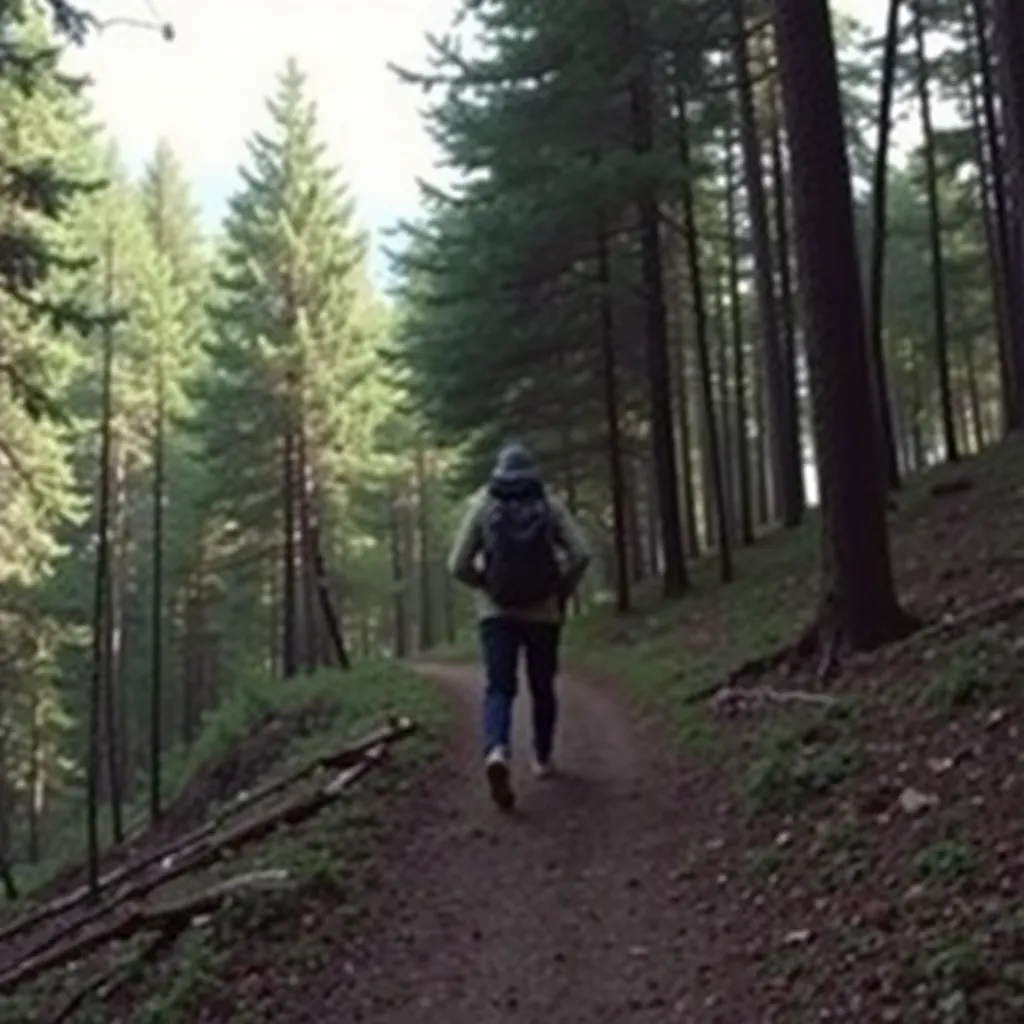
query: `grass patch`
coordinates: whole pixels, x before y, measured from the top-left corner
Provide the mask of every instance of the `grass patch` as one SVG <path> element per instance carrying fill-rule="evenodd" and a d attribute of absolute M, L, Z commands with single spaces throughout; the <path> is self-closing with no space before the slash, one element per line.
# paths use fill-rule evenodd
<path fill-rule="evenodd" d="M 683 749 L 708 754 L 718 746 L 718 727 L 702 702 L 692 703 L 692 694 L 723 678 L 744 661 L 771 652 L 794 638 L 813 613 L 815 598 L 816 532 L 811 513 L 808 528 L 766 536 L 755 547 L 738 552 L 737 581 L 725 587 L 719 584 L 715 559 L 702 559 L 691 564 L 692 584 L 689 594 L 678 600 L 664 603 L 658 594 L 637 590 L 635 611 L 620 616 L 608 605 L 570 622 L 566 635 L 566 660 L 587 675 L 615 680 L 640 714 L 657 716 Z"/>
<path fill-rule="evenodd" d="M 944 883 L 952 883 L 970 878 L 977 872 L 979 865 L 979 855 L 976 847 L 967 841 L 953 838 L 943 838 L 935 841 L 922 848 L 914 857 L 913 864 L 915 872 L 922 880 Z"/>
<path fill-rule="evenodd" d="M 283 893 L 245 894 L 181 937 L 171 954 L 133 974 L 123 997 L 131 1007 L 130 1019 L 148 1024 L 173 1024 L 211 1013 L 217 1020 L 264 1021 L 261 979 L 297 978 L 336 951 L 337 933 L 311 930 L 310 921 L 341 906 L 349 920 L 363 914 L 373 856 L 386 823 L 390 801 L 410 784 L 409 775 L 438 750 L 448 707 L 437 690 L 401 664 L 369 661 L 346 673 L 328 672 L 287 681 L 251 680 L 241 685 L 205 721 L 193 747 L 170 771 L 169 787 L 178 791 L 168 810 L 183 831 L 203 823 L 220 803 L 282 775 L 379 727 L 390 713 L 414 718 L 419 731 L 395 746 L 389 769 L 369 774 L 343 799 L 296 827 L 286 827 L 210 869 L 163 888 L 156 899 L 173 898 L 179 893 L 262 868 L 285 868 L 294 887 Z M 0 1024 L 44 1019 L 84 975 L 72 970 L 55 985 L 51 975 L 9 1000 L 0 1000 Z M 76 1021 L 110 1021 L 113 1006 L 91 1003 L 80 1009 Z"/>
<path fill-rule="evenodd" d="M 1015 629 L 1013 623 L 999 623 L 961 638 L 943 651 L 941 666 L 928 659 L 932 674 L 920 693 L 920 705 L 935 712 L 948 714 L 965 707 L 991 704 L 1019 690 L 1024 661 L 1016 647 Z"/>
<path fill-rule="evenodd" d="M 793 813 L 826 794 L 856 771 L 860 763 L 860 749 L 846 718 L 825 712 L 803 720 L 788 720 L 765 727 L 757 738 L 748 764 L 739 781 L 742 798 L 752 816 L 767 812 Z"/>

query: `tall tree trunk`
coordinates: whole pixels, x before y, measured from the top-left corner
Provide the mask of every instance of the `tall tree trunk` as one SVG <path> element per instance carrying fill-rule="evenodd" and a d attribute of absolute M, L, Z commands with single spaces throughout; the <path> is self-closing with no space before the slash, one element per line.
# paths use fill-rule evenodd
<path fill-rule="evenodd" d="M 631 590 L 627 549 L 626 486 L 620 421 L 618 371 L 616 355 L 607 233 L 603 215 L 599 215 L 595 239 L 597 258 L 597 277 L 602 384 L 606 431 L 606 451 L 608 462 L 608 475 L 612 512 L 612 524 L 616 609 L 620 612 L 627 612 L 631 606 Z M 678 507 L 676 513 L 676 524 L 678 536 Z"/>
<path fill-rule="evenodd" d="M 753 513 L 751 487 L 751 460 L 749 427 L 747 411 L 748 377 L 744 348 L 743 312 L 740 288 L 738 221 L 736 206 L 737 174 L 735 156 L 735 147 L 730 133 L 726 146 L 726 174 L 725 191 L 728 249 L 728 285 L 734 374 L 733 389 L 735 420 L 736 471 L 739 539 L 741 544 L 748 545 L 754 543 Z"/>
<path fill-rule="evenodd" d="M 302 457 L 303 476 L 299 482 L 298 495 L 301 516 L 307 527 L 309 554 L 315 591 L 338 666 L 347 671 L 350 667 L 350 660 L 344 640 L 340 605 L 336 603 L 333 597 L 322 544 L 313 467 L 305 432 L 301 427 L 297 441 Z"/>
<path fill-rule="evenodd" d="M 1013 419 L 1014 390 L 1011 357 L 1011 322 L 1006 291 L 1006 279 L 995 198 L 996 178 L 997 171 L 993 166 L 994 159 L 998 159 L 988 146 L 978 85 L 973 74 L 969 74 L 967 80 L 971 130 L 978 173 L 981 213 L 988 259 L 993 306 L 996 312 L 996 342 L 1004 424 L 1008 427 Z M 973 28 L 968 24 L 965 31 L 965 42 L 969 48 L 974 44 Z"/>
<path fill-rule="evenodd" d="M 846 642 L 855 649 L 870 649 L 905 633 L 912 624 L 896 599 L 889 549 L 884 476 L 878 461 L 877 425 L 872 412 L 872 391 L 854 227 L 850 175 L 839 95 L 838 72 L 827 0 L 774 0 L 773 15 L 792 159 L 791 168 L 798 260 L 802 286 L 820 474 L 824 556 L 821 619 L 822 638 L 829 649 Z"/>
<path fill-rule="evenodd" d="M 1015 394 L 1014 407 L 1014 429 L 1019 429 L 1024 423 L 1024 26 L 1019 3 L 1008 0 L 991 0 L 994 44 L 1005 139 L 1006 165 L 1006 193 L 1009 218 L 1007 224 L 1007 292 L 1010 301 L 1012 349 Z"/>
<path fill-rule="evenodd" d="M 303 659 L 306 674 L 314 674 L 320 665 L 319 616 L 317 604 L 314 544 L 312 532 L 310 499 L 305 491 L 312 472 L 309 467 L 304 427 L 301 418 L 295 441 L 295 461 L 298 490 L 296 506 L 298 515 L 299 553 L 298 561 L 300 568 L 298 577 L 301 582 L 303 642 Z"/>
<path fill-rule="evenodd" d="M 984 8 L 984 0 L 970 0 L 981 81 L 980 95 L 988 157 L 994 217 L 993 221 L 1000 271 L 1001 312 L 1006 337 L 1002 371 L 1004 392 L 1003 421 L 1006 430 L 1015 430 L 1024 424 L 1024 307 L 1016 301 L 1012 290 L 1011 269 L 1013 265 L 1009 208 L 1006 191 L 1006 154 L 1001 140 L 995 100 L 996 96 L 991 49 L 988 36 L 989 18 Z"/>
<path fill-rule="evenodd" d="M 985 432 L 975 353 L 974 339 L 966 330 L 961 336 L 967 391 L 967 408 L 969 415 L 971 430 L 968 436 L 968 445 L 973 447 L 975 452 L 981 451 L 985 445 Z"/>
<path fill-rule="evenodd" d="M 882 76 L 879 102 L 878 133 L 875 155 L 871 198 L 872 228 L 867 298 L 868 320 L 867 326 L 874 409 L 878 425 L 882 459 L 889 488 L 894 490 L 900 486 L 883 340 L 885 261 L 887 237 L 887 203 L 889 155 L 898 53 L 901 0 L 889 0 L 886 32 L 882 60 Z"/>
<path fill-rule="evenodd" d="M 652 454 L 658 485 L 659 514 L 664 562 L 663 589 L 666 597 L 681 595 L 690 585 L 683 551 L 675 438 L 672 420 L 672 392 L 669 375 L 670 367 L 658 195 L 646 185 L 637 201 L 640 232 L 641 269 L 645 297 L 647 374 L 650 394 Z M 642 157 L 654 152 L 654 122 L 653 71 L 651 55 L 648 51 L 643 58 L 643 67 L 631 82 L 631 106 L 634 152 Z M 649 43 L 644 40 L 644 50 L 649 50 Z"/>
<path fill-rule="evenodd" d="M 7 901 L 12 902 L 19 898 L 19 892 L 11 864 L 9 814 L 8 778 L 8 746 L 7 742 L 8 720 L 5 706 L 0 702 L 0 883 L 2 883 Z M 0 686 L 0 699 L 4 696 Z"/>
<path fill-rule="evenodd" d="M 280 664 L 279 660 L 280 614 L 280 602 L 278 594 L 277 575 L 275 571 L 271 571 L 267 580 L 268 635 L 267 652 L 267 673 L 269 678 L 274 679 L 278 678 Z"/>
<path fill-rule="evenodd" d="M 693 433 L 691 422 L 690 378 L 682 327 L 680 326 L 678 342 L 678 372 L 677 377 L 680 465 L 683 507 L 682 511 L 683 525 L 686 541 L 685 550 L 695 557 L 700 553 L 700 544 L 697 524 L 695 471 L 693 455 Z"/>
<path fill-rule="evenodd" d="M 782 346 L 785 380 L 783 393 L 786 404 L 786 417 L 793 435 L 789 443 L 795 450 L 799 476 L 798 483 L 801 506 L 805 504 L 803 473 L 802 419 L 799 392 L 797 319 L 792 274 L 792 262 L 785 158 L 783 150 L 783 130 L 781 114 L 781 98 L 778 94 L 777 76 L 768 89 L 770 108 L 770 158 L 777 253 L 779 329 Z"/>
<path fill-rule="evenodd" d="M 775 517 L 773 483 L 769 438 L 770 430 L 766 396 L 767 388 L 765 367 L 763 353 L 760 349 L 755 349 L 752 385 L 754 408 L 754 418 L 757 428 L 754 451 L 755 476 L 754 480 L 759 524 L 763 527 L 769 526 Z"/>
<path fill-rule="evenodd" d="M 729 351 L 729 333 L 727 325 L 721 267 L 716 267 L 712 275 L 714 286 L 714 330 L 716 359 L 718 423 L 721 435 L 721 469 L 728 527 L 730 540 L 735 539 L 736 499 L 734 484 L 735 448 L 731 432 L 732 420 L 730 398 Z"/>
<path fill-rule="evenodd" d="M 30 752 L 27 800 L 28 834 L 28 846 L 27 853 L 30 863 L 38 864 L 41 854 L 40 827 L 46 801 L 47 784 L 41 749 L 41 724 L 42 703 L 38 689 L 33 687 L 30 709 Z"/>
<path fill-rule="evenodd" d="M 796 403 L 787 395 L 789 375 L 786 368 L 786 352 L 779 328 L 775 304 L 774 273 L 762 157 L 751 79 L 744 0 L 730 0 L 732 17 L 733 61 L 737 82 L 741 144 L 744 163 L 759 315 L 766 371 L 768 407 L 773 457 L 773 472 L 783 525 L 788 528 L 799 525 L 804 515 L 804 496 L 798 426 L 790 414 Z"/>
<path fill-rule="evenodd" d="M 162 334 L 158 339 L 156 359 L 156 398 L 153 439 L 152 516 L 152 547 L 150 696 L 149 719 L 149 809 L 151 822 L 159 821 L 162 809 L 162 722 L 163 684 L 163 551 L 164 547 L 163 518 L 165 471 L 166 376 L 165 372 L 163 339 Z"/>
<path fill-rule="evenodd" d="M 295 497 L 296 483 L 296 441 L 294 428 L 288 427 L 284 435 L 282 474 L 283 530 L 282 600 L 281 621 L 282 676 L 286 679 L 292 678 L 298 674 L 299 664 L 297 625 L 297 609 L 298 587 L 297 574 L 296 501 Z"/>
<path fill-rule="evenodd" d="M 113 488 L 111 516 L 111 539 L 108 558 L 106 612 L 104 619 L 103 682 L 104 734 L 112 831 L 115 844 L 123 841 L 123 774 L 122 741 L 124 721 L 123 666 L 122 652 L 123 632 L 122 582 L 125 569 L 122 554 L 126 515 L 125 469 L 123 452 L 115 437 L 112 441 Z"/>
<path fill-rule="evenodd" d="M 409 626 L 408 621 L 406 595 L 405 570 L 402 539 L 402 498 L 401 485 L 396 481 L 392 486 L 392 491 L 389 502 L 389 523 L 392 587 L 393 648 L 395 657 L 404 659 L 408 653 Z"/>
<path fill-rule="evenodd" d="M 625 490 L 623 501 L 625 514 L 627 559 L 629 568 L 629 576 L 632 583 L 639 584 L 645 577 L 646 563 L 643 532 L 644 521 L 640 482 L 642 478 L 642 470 L 638 465 L 639 459 L 626 457 L 623 466 L 623 479 Z"/>
<path fill-rule="evenodd" d="M 708 321 L 699 246 L 696 208 L 691 173 L 684 173 L 682 177 L 682 200 L 685 220 L 684 231 L 686 256 L 693 302 L 693 312 L 702 401 L 705 413 L 705 431 L 710 465 L 721 580 L 728 583 L 733 577 L 732 549 L 727 514 L 728 500 L 725 488 L 723 465 L 716 419 L 708 336 Z M 687 170 L 691 167 L 686 102 L 681 88 L 677 88 L 676 100 L 678 109 L 677 130 L 679 134 L 678 142 L 682 166 Z"/>
<path fill-rule="evenodd" d="M 105 244 L 105 307 L 108 315 L 104 324 L 102 346 L 100 441 L 96 535 L 97 543 L 93 597 L 92 658 L 88 707 L 87 796 L 87 873 L 89 886 L 94 898 L 99 894 L 99 803 L 102 753 L 101 746 L 101 712 L 104 664 L 104 643 L 110 561 L 110 465 L 112 441 L 114 340 L 112 317 L 114 302 L 114 241 L 112 227 L 108 226 Z"/>
<path fill-rule="evenodd" d="M 916 54 L 915 74 L 923 135 L 923 150 L 929 211 L 929 242 L 931 258 L 932 294 L 934 309 L 934 336 L 939 387 L 940 409 L 946 460 L 958 461 L 959 455 L 955 429 L 954 408 L 949 362 L 949 333 L 942 230 L 942 215 L 939 194 L 937 165 L 935 155 L 935 137 L 932 122 L 930 72 L 926 49 L 921 0 L 914 0 L 913 23 Z"/>
<path fill-rule="evenodd" d="M 417 438 L 415 450 L 415 469 L 418 519 L 417 524 L 419 559 L 418 571 L 419 589 L 419 648 L 425 651 L 431 649 L 435 644 L 431 570 L 432 542 L 430 527 L 430 508 L 429 504 L 427 454 L 424 449 L 422 439 Z"/>
<path fill-rule="evenodd" d="M 201 606 L 203 599 L 202 570 L 201 565 L 194 572 L 186 585 L 184 618 L 185 624 L 183 643 L 183 694 L 181 728 L 182 741 L 186 748 L 190 747 L 197 734 L 202 712 L 202 665 Z"/>

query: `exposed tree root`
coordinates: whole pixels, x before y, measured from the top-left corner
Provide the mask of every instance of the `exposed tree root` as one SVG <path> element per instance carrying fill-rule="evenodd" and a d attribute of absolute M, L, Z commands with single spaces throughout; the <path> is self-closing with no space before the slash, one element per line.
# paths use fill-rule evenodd
<path fill-rule="evenodd" d="M 816 655 L 819 659 L 814 675 L 816 685 L 822 685 L 834 676 L 841 666 L 844 653 L 843 638 L 834 630 L 824 630 L 818 621 L 804 630 L 797 640 L 778 649 L 745 662 L 727 676 L 692 693 L 686 699 L 687 704 L 700 703 L 716 697 L 721 693 L 742 688 L 745 684 L 781 670 L 787 674 Z M 890 652 L 911 646 L 930 643 L 939 638 L 948 639 L 970 630 L 995 623 L 1024 608 L 1024 589 L 1019 589 L 1005 596 L 980 604 L 957 614 L 948 614 L 923 625 L 909 615 L 896 639 L 880 648 Z"/>
<path fill-rule="evenodd" d="M 721 691 L 739 687 L 745 682 L 763 677 L 784 667 L 791 668 L 804 661 L 815 653 L 819 644 L 819 631 L 815 624 L 804 630 L 797 640 L 775 650 L 744 662 L 725 677 L 698 689 L 686 697 L 685 704 L 694 704 L 703 702 L 715 696 Z"/>
<path fill-rule="evenodd" d="M 369 752 L 403 738 L 415 729 L 409 718 L 393 719 L 385 726 L 357 742 L 315 759 L 288 775 L 248 793 L 242 793 L 222 809 L 213 819 L 169 843 L 101 876 L 99 884 L 101 893 L 123 885 L 158 864 L 165 870 L 186 851 L 191 851 L 217 831 L 225 821 L 309 777 L 326 770 L 337 770 L 361 764 Z M 81 886 L 71 892 L 39 907 L 0 928 L 0 945 L 17 937 L 54 918 L 85 905 L 92 894 L 87 886 Z M 96 908 L 74 923 L 70 930 L 85 926 L 106 912 L 106 908 Z M 48 936 L 47 945 L 54 940 Z"/>
<path fill-rule="evenodd" d="M 802 704 L 826 708 L 834 706 L 837 702 L 835 698 L 827 694 L 817 693 L 800 690 L 780 690 L 770 686 L 755 686 L 747 688 L 727 687 L 719 690 L 713 697 L 713 703 L 716 711 L 729 715 L 744 711 L 755 711 L 767 706 L 782 706 Z"/>

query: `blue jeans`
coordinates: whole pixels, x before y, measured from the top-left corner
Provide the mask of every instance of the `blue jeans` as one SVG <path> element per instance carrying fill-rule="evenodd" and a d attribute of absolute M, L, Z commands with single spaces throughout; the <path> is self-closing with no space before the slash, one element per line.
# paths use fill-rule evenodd
<path fill-rule="evenodd" d="M 493 617 L 481 621 L 479 629 L 486 679 L 483 707 L 483 728 L 486 753 L 498 745 L 508 751 L 511 747 L 512 710 L 517 688 L 520 651 L 525 652 L 526 672 L 531 695 L 534 750 L 537 759 L 545 763 L 551 756 L 558 709 L 555 689 L 561 628 L 561 623 L 532 622 L 506 617 Z"/>

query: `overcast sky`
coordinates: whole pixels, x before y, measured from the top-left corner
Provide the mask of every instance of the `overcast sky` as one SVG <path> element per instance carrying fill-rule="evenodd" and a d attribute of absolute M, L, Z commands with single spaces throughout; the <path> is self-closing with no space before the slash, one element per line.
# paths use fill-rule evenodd
<path fill-rule="evenodd" d="M 358 203 L 360 219 L 379 241 L 379 230 L 416 210 L 416 176 L 430 177 L 434 154 L 417 115 L 423 94 L 398 82 L 386 66 L 388 61 L 411 67 L 421 66 L 427 31 L 442 32 L 449 24 L 458 0 L 151 0 L 90 0 L 84 5 L 101 17 L 152 17 L 152 10 L 175 25 L 176 40 L 168 45 L 156 34 L 125 28 L 112 29 L 93 38 L 75 59 L 96 81 L 91 97 L 132 168 L 145 163 L 161 135 L 169 139 L 185 164 L 208 223 L 213 226 L 236 182 L 236 169 L 244 157 L 243 139 L 265 123 L 263 104 L 288 56 L 295 56 L 309 75 L 333 158 L 342 166 Z M 884 0 L 836 0 L 836 5 L 878 25 L 884 16 Z"/>

